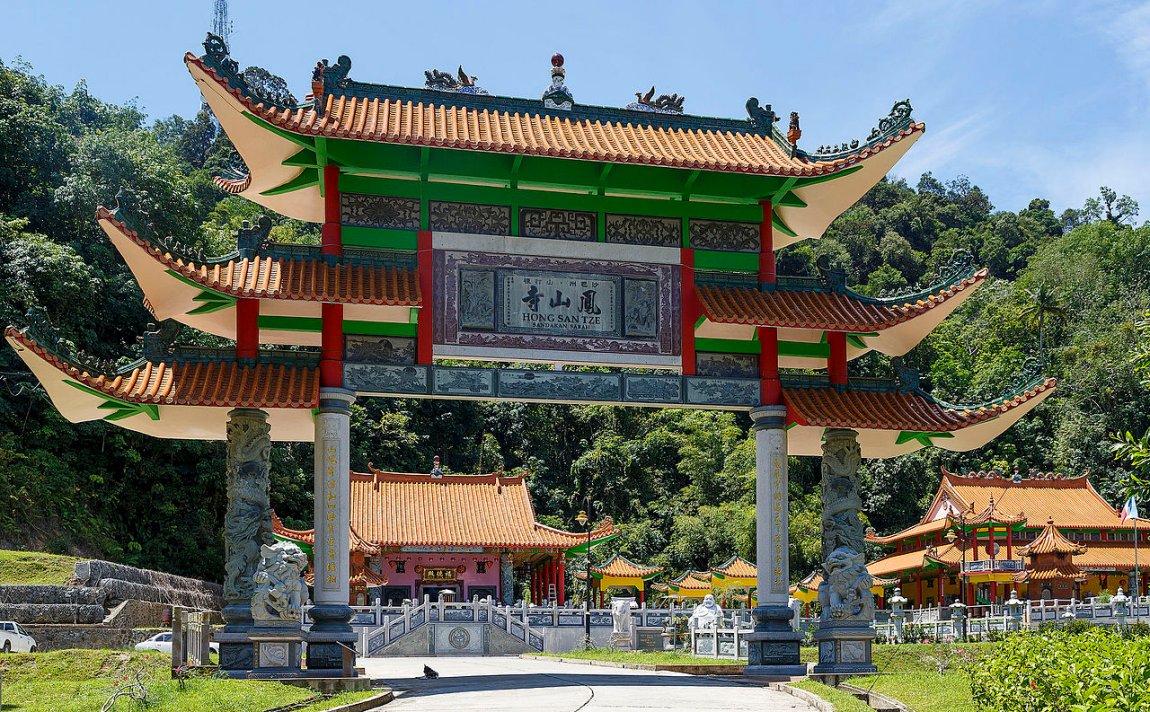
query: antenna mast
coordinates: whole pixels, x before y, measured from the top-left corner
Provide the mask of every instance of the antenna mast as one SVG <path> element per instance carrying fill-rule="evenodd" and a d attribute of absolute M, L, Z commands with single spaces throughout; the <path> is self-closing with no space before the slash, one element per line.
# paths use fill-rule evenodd
<path fill-rule="evenodd" d="M 225 45 L 229 43 L 232 26 L 228 16 L 228 4 L 227 0 L 214 0 L 214 8 L 212 26 L 211 32 L 225 41 Z"/>

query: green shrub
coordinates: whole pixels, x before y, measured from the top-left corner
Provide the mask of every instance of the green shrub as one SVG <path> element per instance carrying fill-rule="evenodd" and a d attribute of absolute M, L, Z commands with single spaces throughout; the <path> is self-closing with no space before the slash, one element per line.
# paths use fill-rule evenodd
<path fill-rule="evenodd" d="M 975 701 L 986 709 L 1023 712 L 1113 712 L 1150 709 L 1150 639 L 1142 637 L 1133 638 L 1116 631 L 1087 625 L 1083 631 L 1073 633 L 1062 630 L 1047 630 L 1010 636 L 970 668 L 972 693 Z"/>

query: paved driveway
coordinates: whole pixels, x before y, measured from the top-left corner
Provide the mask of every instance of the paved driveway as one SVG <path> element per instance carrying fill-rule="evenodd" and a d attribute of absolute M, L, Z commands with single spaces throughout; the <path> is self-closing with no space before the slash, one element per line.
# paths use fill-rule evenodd
<path fill-rule="evenodd" d="M 505 712 L 589 712 L 600 710 L 648 712 L 652 710 L 748 712 L 811 712 L 812 706 L 784 693 L 730 679 L 583 665 L 513 657 L 442 657 L 438 658 L 368 658 L 360 660 L 372 678 L 383 679 L 396 690 L 397 699 L 385 708 L 390 712 L 406 712 L 499 710 Z M 436 680 L 420 679 L 425 663 L 441 674 Z"/>

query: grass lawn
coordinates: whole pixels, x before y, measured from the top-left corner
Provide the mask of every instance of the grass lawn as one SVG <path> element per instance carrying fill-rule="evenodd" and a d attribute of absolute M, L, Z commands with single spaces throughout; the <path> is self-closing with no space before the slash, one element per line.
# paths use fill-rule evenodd
<path fill-rule="evenodd" d="M 0 550 L 0 584 L 55 584 L 60 585 L 65 584 L 73 572 L 74 563 L 85 559 L 43 553 L 6 550 Z"/>
<path fill-rule="evenodd" d="M 315 712 L 371 696 L 371 693 L 350 693 L 329 698 L 319 698 L 313 691 L 272 682 L 257 682 L 200 677 L 187 680 L 182 690 L 178 681 L 170 679 L 169 656 L 160 653 L 99 650 L 68 650 L 34 654 L 14 654 L 0 658 L 0 673 L 3 677 L 3 712 L 90 712 L 100 708 L 117 687 L 134 678 L 133 671 L 141 671 L 148 698 L 147 709 L 151 712 L 198 712 L 202 710 L 217 712 L 259 712 L 314 699 L 315 703 L 302 709 Z M 114 709 L 132 710 L 139 708 L 129 700 L 121 700 Z"/>
<path fill-rule="evenodd" d="M 731 659 L 704 657 L 696 657 L 685 653 L 673 651 L 622 651 L 611 648 L 597 648 L 584 651 L 580 650 L 559 654 L 539 654 L 543 656 L 627 663 L 670 665 L 676 664 L 683 665 L 744 665 L 743 661 Z"/>
<path fill-rule="evenodd" d="M 871 708 L 848 693 L 812 680 L 805 680 L 792 684 L 792 686 L 812 693 L 830 702 L 834 705 L 836 712 L 870 712 Z"/>

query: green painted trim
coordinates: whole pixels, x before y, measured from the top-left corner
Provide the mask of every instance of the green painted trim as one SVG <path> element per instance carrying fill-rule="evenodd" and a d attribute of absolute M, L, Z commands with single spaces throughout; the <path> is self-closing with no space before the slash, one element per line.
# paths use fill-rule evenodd
<path fill-rule="evenodd" d="M 731 339 L 707 338 L 696 338 L 695 343 L 696 355 L 700 352 L 737 353 L 748 354 L 758 354 L 760 350 L 759 342 L 750 340 L 746 341 Z"/>
<path fill-rule="evenodd" d="M 200 315 L 212 313 L 234 307 L 237 301 L 236 297 L 208 288 L 169 268 L 166 273 L 180 281 L 201 291 L 192 300 L 201 304 L 186 313 L 188 315 Z"/>
<path fill-rule="evenodd" d="M 345 334 L 400 336 L 416 337 L 417 328 L 414 323 L 357 321 L 347 320 L 343 322 L 343 330 Z M 322 331 L 322 319 L 314 317 L 303 317 L 260 315 L 258 322 L 260 330 L 286 331 L 316 333 Z"/>
<path fill-rule="evenodd" d="M 786 180 L 774 194 L 771 199 L 772 201 L 772 206 L 780 204 L 784 198 L 788 195 L 799 179 L 797 176 L 792 176 Z"/>
<path fill-rule="evenodd" d="M 319 187 L 322 196 L 323 189 L 318 168 L 304 168 L 297 176 L 278 186 L 261 192 L 260 196 L 275 196 L 313 187 Z"/>
<path fill-rule="evenodd" d="M 813 342 L 799 342 L 779 340 L 778 347 L 779 356 L 806 358 L 815 358 L 824 359 L 829 358 L 830 352 L 829 346 L 826 342 L 824 332 L 823 341 L 817 343 Z"/>
<path fill-rule="evenodd" d="M 307 148 L 303 148 L 281 163 L 286 166 L 309 168 L 308 167 L 317 167 L 319 160 L 315 150 Z"/>
<path fill-rule="evenodd" d="M 786 235 L 792 237 L 798 237 L 797 233 L 792 230 L 781 218 L 778 214 L 776 209 L 772 205 L 772 223 L 773 229 Z"/>
<path fill-rule="evenodd" d="M 345 225 L 341 228 L 343 246 L 354 247 L 364 247 L 411 251 L 416 251 L 418 244 L 418 231 L 366 227 Z"/>
<path fill-rule="evenodd" d="M 759 255 L 755 253 L 745 253 L 695 249 L 695 269 L 728 272 L 758 273 L 759 265 Z"/>
<path fill-rule="evenodd" d="M 870 332 L 866 333 L 849 333 L 845 336 L 848 344 L 862 350 L 871 348 L 866 344 L 865 339 L 878 336 L 878 332 Z"/>
<path fill-rule="evenodd" d="M 97 408 L 115 411 L 105 416 L 103 420 L 112 422 L 124 419 L 135 415 L 144 414 L 148 416 L 150 420 L 158 421 L 160 417 L 157 404 L 135 403 L 112 397 L 105 393 L 68 379 L 64 379 L 64 383 L 90 395 L 103 399 L 103 403 Z"/>
<path fill-rule="evenodd" d="M 803 188 L 826 182 L 850 175 L 862 169 L 863 165 L 859 165 L 827 175 L 800 178 L 793 188 Z"/>
<path fill-rule="evenodd" d="M 785 207 L 802 208 L 809 207 L 807 203 L 796 195 L 795 193 L 788 191 L 781 196 L 777 202 L 772 202 L 772 207 Z"/>
<path fill-rule="evenodd" d="M 931 439 L 949 439 L 954 437 L 953 433 L 945 432 L 929 432 L 907 431 L 900 431 L 895 444 L 899 445 L 914 441 L 919 443 L 924 447 L 929 447 L 934 445 Z"/>
<path fill-rule="evenodd" d="M 707 321 L 706 314 L 699 316 L 694 325 L 694 329 L 696 330 Z M 757 338 L 757 329 L 755 334 Z"/>
<path fill-rule="evenodd" d="M 589 544 L 585 541 L 570 548 L 565 551 L 565 556 L 569 557 L 573 554 L 582 554 L 587 552 L 588 548 L 593 549 L 602 544 L 609 542 L 617 537 L 619 533 L 614 533 L 602 538 L 592 540 Z"/>
<path fill-rule="evenodd" d="M 280 137 L 304 148 L 315 149 L 315 142 L 309 137 L 283 130 L 256 116 L 245 110 L 242 115 L 258 125 L 262 128 Z"/>

